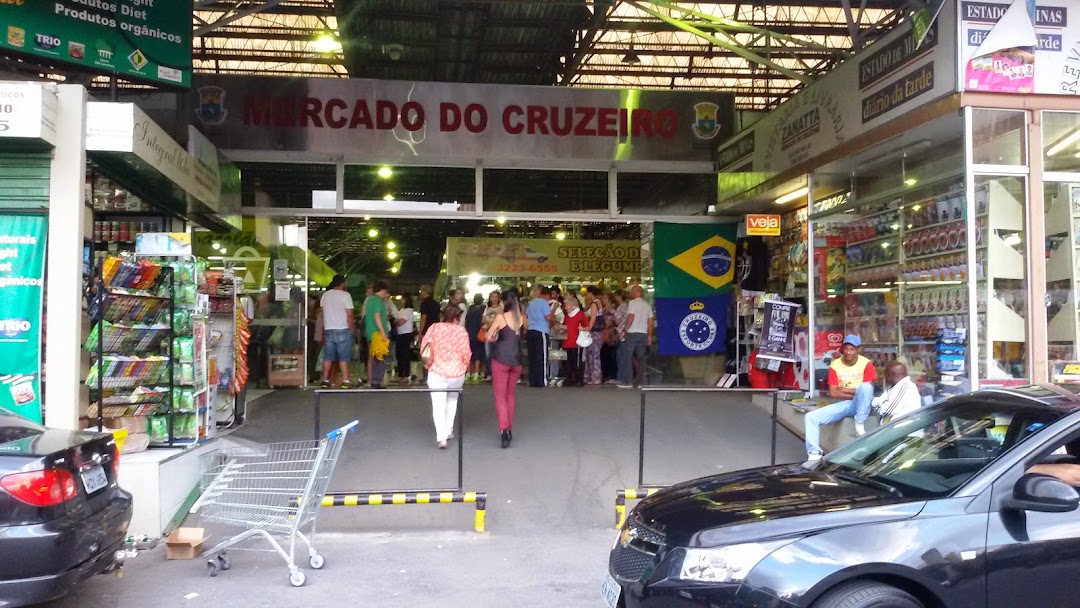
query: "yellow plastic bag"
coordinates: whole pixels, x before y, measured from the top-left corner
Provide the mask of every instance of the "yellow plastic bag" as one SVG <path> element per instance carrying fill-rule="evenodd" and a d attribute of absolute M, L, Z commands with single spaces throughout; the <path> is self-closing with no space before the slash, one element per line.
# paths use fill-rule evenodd
<path fill-rule="evenodd" d="M 372 337 L 370 343 L 370 353 L 372 357 L 381 361 L 389 352 L 389 340 L 383 337 L 383 333 L 376 332 Z"/>

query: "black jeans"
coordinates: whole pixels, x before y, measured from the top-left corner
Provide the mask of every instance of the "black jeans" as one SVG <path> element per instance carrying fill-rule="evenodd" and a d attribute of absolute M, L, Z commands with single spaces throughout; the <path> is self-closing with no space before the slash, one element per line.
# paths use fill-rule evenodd
<path fill-rule="evenodd" d="M 582 349 L 576 348 L 564 348 L 567 354 L 566 365 L 566 384 L 574 386 L 581 386 L 583 383 L 581 354 L 583 354 Z"/>
<path fill-rule="evenodd" d="M 413 333 L 399 334 L 396 337 L 396 355 L 397 377 L 401 379 L 409 378 L 411 375 L 411 351 L 413 339 Z"/>
<path fill-rule="evenodd" d="M 527 332 L 527 344 L 529 375 L 529 386 L 536 387 L 545 387 L 547 376 L 547 347 L 548 335 L 534 329 Z"/>

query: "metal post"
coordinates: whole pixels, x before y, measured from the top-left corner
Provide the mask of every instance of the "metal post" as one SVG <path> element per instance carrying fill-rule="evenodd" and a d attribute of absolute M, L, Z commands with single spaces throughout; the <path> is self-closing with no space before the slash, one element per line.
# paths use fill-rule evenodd
<path fill-rule="evenodd" d="M 321 418 L 321 391 L 317 390 L 315 392 L 314 428 L 314 439 L 316 440 L 320 439 Z"/>
<path fill-rule="evenodd" d="M 638 476 L 638 487 L 643 486 L 644 462 L 645 432 L 646 391 L 641 389 L 640 394 L 639 449 Z"/>
<path fill-rule="evenodd" d="M 463 476 L 463 442 L 464 438 L 463 425 L 464 411 L 463 402 L 464 390 L 458 393 L 457 408 L 456 440 L 458 453 L 457 474 L 457 487 L 460 491 L 464 489 Z"/>
<path fill-rule="evenodd" d="M 772 396 L 771 431 L 770 465 L 775 466 L 776 464 L 777 438 L 778 404 L 778 391 L 774 391 Z"/>

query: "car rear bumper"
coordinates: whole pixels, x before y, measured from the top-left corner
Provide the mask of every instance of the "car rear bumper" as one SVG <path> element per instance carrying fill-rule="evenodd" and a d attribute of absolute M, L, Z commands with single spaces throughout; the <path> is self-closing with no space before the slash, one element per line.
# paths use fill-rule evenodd
<path fill-rule="evenodd" d="M 711 608 L 717 606 L 728 608 L 793 608 L 795 604 L 784 601 L 769 593 L 743 585 L 675 585 L 668 582 L 659 585 L 647 586 L 643 588 L 639 585 L 623 585 L 623 605 L 627 608 Z"/>
<path fill-rule="evenodd" d="M 5 608 L 40 603 L 63 595 L 79 581 L 106 570 L 115 563 L 115 553 L 122 547 L 132 515 L 131 496 L 118 489 L 108 506 L 80 521 L 59 520 L 35 525 L 0 527 L 0 554 L 24 556 L 19 559 L 0 564 L 0 605 Z"/>

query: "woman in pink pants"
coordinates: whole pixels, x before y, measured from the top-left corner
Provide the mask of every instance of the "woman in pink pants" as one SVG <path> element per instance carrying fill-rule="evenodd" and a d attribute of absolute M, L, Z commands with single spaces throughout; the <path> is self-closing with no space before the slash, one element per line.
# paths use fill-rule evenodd
<path fill-rule="evenodd" d="M 498 315 L 487 331 L 487 340 L 493 343 L 491 359 L 491 370 L 496 409 L 501 436 L 501 448 L 508 448 L 512 439 L 512 430 L 516 401 L 516 387 L 522 372 L 522 360 L 520 334 L 523 322 L 518 296 L 515 290 L 508 290 L 503 297 L 503 312 Z"/>

